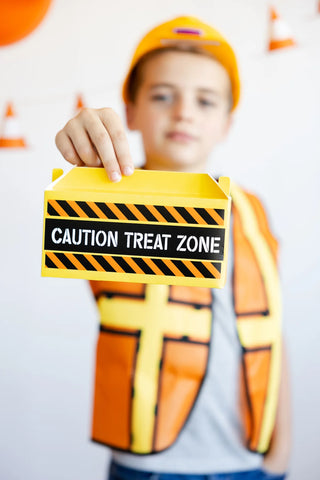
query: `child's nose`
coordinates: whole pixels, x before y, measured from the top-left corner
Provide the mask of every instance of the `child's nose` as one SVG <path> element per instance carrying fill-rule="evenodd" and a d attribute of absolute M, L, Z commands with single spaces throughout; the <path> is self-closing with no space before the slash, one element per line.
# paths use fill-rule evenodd
<path fill-rule="evenodd" d="M 173 115 L 175 119 L 180 121 L 183 120 L 188 121 L 192 121 L 194 117 L 194 109 L 193 102 L 189 98 L 180 96 L 182 97 L 177 98 L 174 104 L 173 109 Z"/>

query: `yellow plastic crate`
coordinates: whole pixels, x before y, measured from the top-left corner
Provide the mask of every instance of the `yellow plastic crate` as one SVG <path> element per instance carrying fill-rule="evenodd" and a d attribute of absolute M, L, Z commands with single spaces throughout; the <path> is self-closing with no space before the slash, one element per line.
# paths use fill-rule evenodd
<path fill-rule="evenodd" d="M 42 276 L 56 277 L 197 286 L 221 288 L 225 283 L 231 202 L 229 177 L 220 177 L 218 182 L 207 174 L 138 170 L 130 177 L 123 177 L 119 183 L 110 182 L 103 168 L 75 167 L 65 174 L 60 170 L 53 170 L 53 181 L 45 191 L 42 264 Z"/>

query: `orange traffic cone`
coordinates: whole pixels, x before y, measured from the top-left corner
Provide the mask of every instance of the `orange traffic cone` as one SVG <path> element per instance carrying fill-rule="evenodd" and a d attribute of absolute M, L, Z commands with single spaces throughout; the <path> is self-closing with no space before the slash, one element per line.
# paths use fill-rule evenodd
<path fill-rule="evenodd" d="M 318 13 L 320 13 L 320 0 L 318 2 Z"/>
<path fill-rule="evenodd" d="M 271 51 L 287 47 L 295 46 L 296 44 L 294 40 L 291 32 L 288 26 L 279 16 L 276 10 L 271 7 L 270 10 L 270 38 L 269 43 L 268 50 Z"/>
<path fill-rule="evenodd" d="M 77 113 L 81 111 L 85 106 L 82 95 L 80 94 L 77 95 L 77 96 L 75 108 L 75 113 Z"/>
<path fill-rule="evenodd" d="M 17 119 L 11 103 L 8 103 L 5 114 L 1 131 L 0 140 L 0 148 L 26 148 L 26 143 L 24 139 L 20 134 L 20 130 L 19 123 Z"/>

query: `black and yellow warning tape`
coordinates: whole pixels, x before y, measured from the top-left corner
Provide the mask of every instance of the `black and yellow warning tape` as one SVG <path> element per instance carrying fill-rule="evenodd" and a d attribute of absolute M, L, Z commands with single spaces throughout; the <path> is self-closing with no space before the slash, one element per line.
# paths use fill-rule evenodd
<path fill-rule="evenodd" d="M 125 257 L 106 255 L 85 254 L 65 252 L 51 252 L 47 251 L 45 255 L 45 264 L 47 268 L 58 269 L 107 272 L 155 275 L 198 278 L 219 279 L 221 276 L 221 263 L 218 262 L 169 259 L 132 257 L 126 256 Z"/>
<path fill-rule="evenodd" d="M 100 219 L 151 222 L 190 224 L 211 225 L 224 225 L 224 209 L 219 209 L 196 207 L 188 207 L 153 205 L 111 203 L 83 201 L 61 200 L 55 200 L 48 200 L 47 212 L 49 216 L 64 217 Z"/>

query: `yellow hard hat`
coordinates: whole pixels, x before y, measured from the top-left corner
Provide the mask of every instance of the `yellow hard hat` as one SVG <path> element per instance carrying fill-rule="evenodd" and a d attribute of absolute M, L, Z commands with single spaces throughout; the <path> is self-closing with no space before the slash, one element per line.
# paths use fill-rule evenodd
<path fill-rule="evenodd" d="M 166 48 L 183 43 L 198 46 L 211 54 L 226 70 L 231 80 L 233 102 L 232 111 L 238 105 L 240 93 L 240 83 L 237 62 L 233 49 L 224 37 L 214 28 L 195 17 L 184 16 L 175 18 L 159 25 L 146 34 L 139 43 L 133 55 L 131 63 L 122 88 L 122 96 L 125 103 L 129 103 L 128 85 L 131 72 L 141 58 L 148 53 L 155 50 Z"/>

